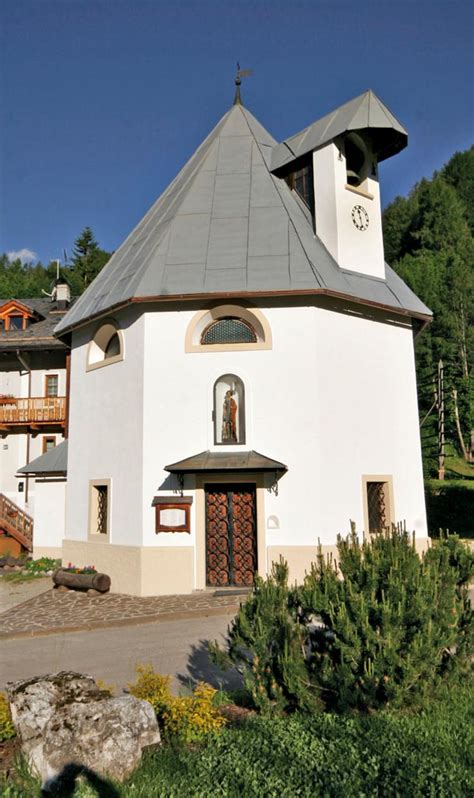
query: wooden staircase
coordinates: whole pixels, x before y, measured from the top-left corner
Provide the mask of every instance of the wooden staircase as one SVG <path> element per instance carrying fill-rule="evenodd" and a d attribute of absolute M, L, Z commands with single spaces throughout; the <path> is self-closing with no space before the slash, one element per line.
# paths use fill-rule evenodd
<path fill-rule="evenodd" d="M 4 495 L 0 493 L 0 529 L 19 542 L 23 548 L 29 551 L 33 550 L 33 518 L 23 511 L 20 507 L 10 500 Z"/>

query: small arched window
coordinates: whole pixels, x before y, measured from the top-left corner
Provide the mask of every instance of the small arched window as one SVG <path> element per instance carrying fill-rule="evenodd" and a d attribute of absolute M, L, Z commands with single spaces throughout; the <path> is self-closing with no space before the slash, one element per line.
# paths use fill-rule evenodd
<path fill-rule="evenodd" d="M 91 370 L 97 368 L 117 362 L 123 359 L 123 340 L 122 333 L 118 328 L 114 322 L 108 322 L 99 327 L 89 345 L 87 360 L 87 370 Z"/>
<path fill-rule="evenodd" d="M 225 374 L 218 378 L 214 385 L 214 409 L 213 413 L 214 429 L 214 444 L 219 445 L 237 445 L 245 443 L 245 400 L 244 385 L 241 379 L 233 374 Z"/>
<path fill-rule="evenodd" d="M 203 332 L 201 338 L 201 344 L 256 343 L 257 341 L 257 335 L 251 324 L 240 318 L 230 316 L 217 319 L 207 326 Z"/>

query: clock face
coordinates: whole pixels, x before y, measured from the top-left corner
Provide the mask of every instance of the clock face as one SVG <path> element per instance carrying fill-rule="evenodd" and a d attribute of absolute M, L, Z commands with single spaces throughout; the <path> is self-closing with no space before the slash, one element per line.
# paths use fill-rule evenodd
<path fill-rule="evenodd" d="M 363 231 L 367 229 L 369 224 L 369 217 L 367 211 L 360 205 L 355 205 L 353 208 L 351 213 L 352 221 L 355 226 L 359 231 Z"/>

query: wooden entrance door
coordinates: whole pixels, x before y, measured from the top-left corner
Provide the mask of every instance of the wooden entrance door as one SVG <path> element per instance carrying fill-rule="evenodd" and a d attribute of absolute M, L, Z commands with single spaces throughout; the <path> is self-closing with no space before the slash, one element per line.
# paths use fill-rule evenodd
<path fill-rule="evenodd" d="M 206 582 L 208 586 L 253 586 L 257 565 L 256 514 L 256 492 L 255 485 L 242 484 L 206 485 Z"/>

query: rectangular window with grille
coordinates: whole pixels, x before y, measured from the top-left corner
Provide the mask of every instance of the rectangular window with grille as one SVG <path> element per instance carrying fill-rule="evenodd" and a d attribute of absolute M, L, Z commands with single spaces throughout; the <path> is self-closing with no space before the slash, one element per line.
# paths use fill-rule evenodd
<path fill-rule="evenodd" d="M 365 478 L 366 504 L 366 528 L 371 533 L 378 532 L 385 529 L 391 525 L 394 521 L 392 509 L 391 483 L 390 478 L 385 479 Z"/>
<path fill-rule="evenodd" d="M 108 537 L 109 531 L 109 519 L 110 481 L 93 481 L 90 485 L 90 515 L 89 532 L 90 536 L 94 536 Z"/>
<path fill-rule="evenodd" d="M 54 397 L 58 396 L 58 378 L 59 380 L 57 373 L 52 375 L 45 375 L 45 397 Z"/>

